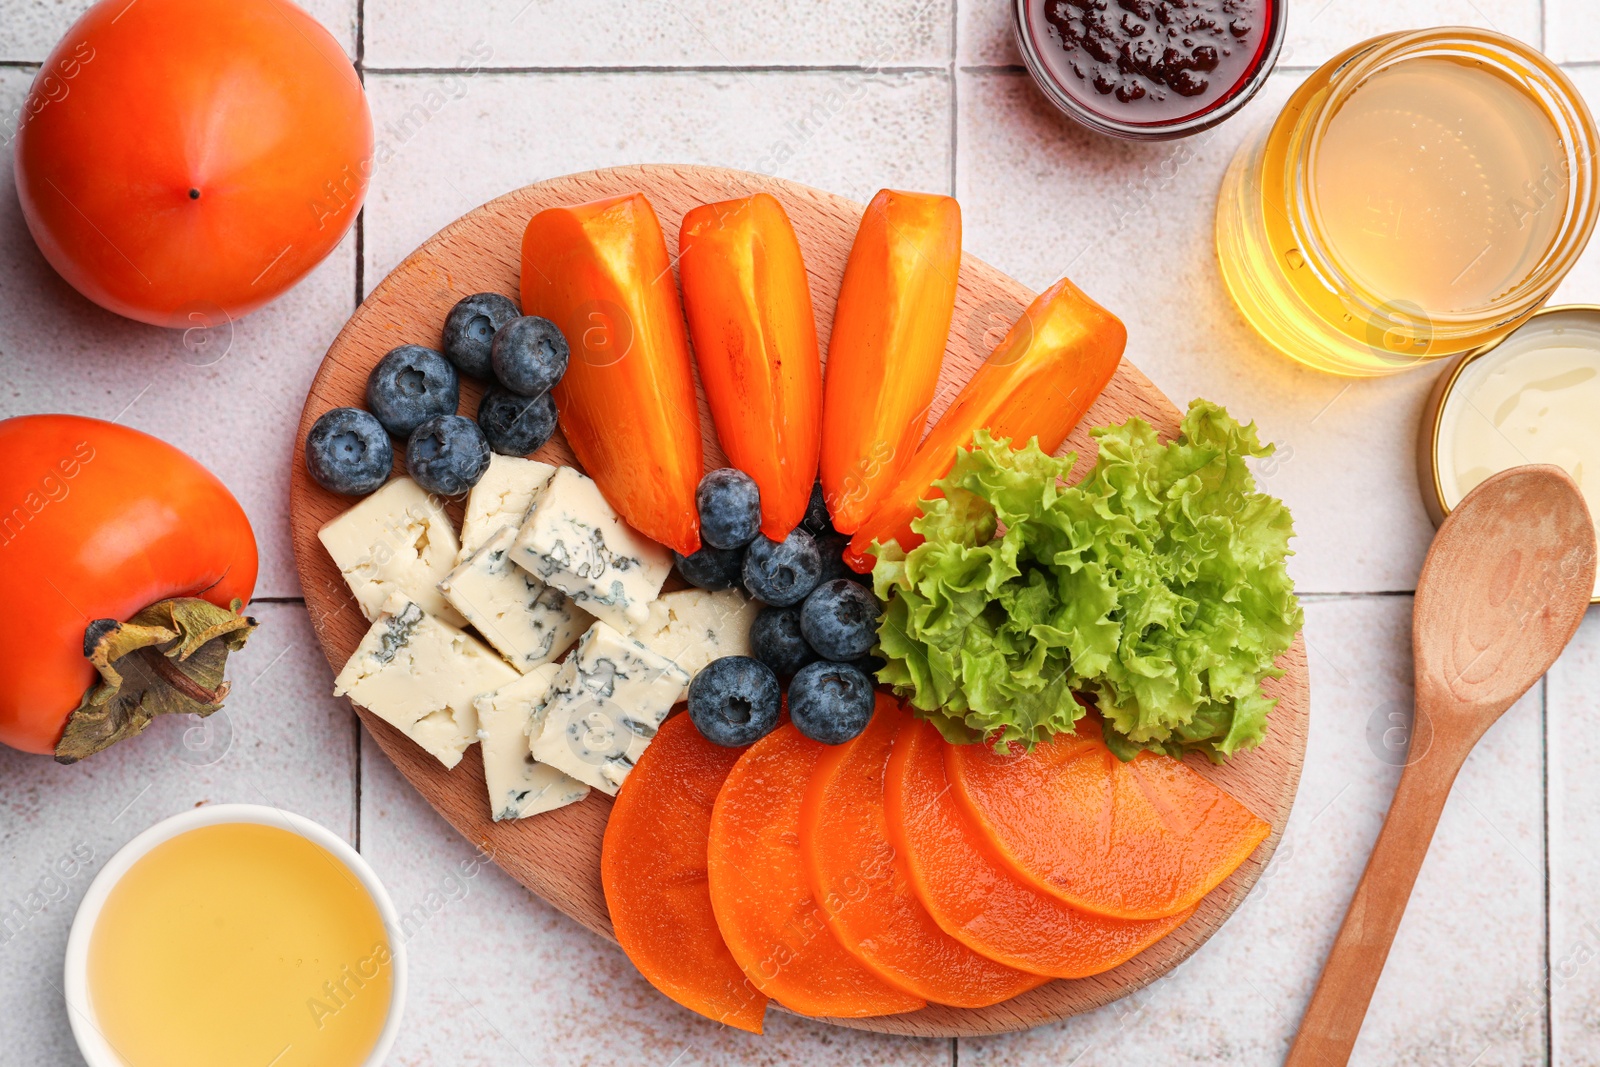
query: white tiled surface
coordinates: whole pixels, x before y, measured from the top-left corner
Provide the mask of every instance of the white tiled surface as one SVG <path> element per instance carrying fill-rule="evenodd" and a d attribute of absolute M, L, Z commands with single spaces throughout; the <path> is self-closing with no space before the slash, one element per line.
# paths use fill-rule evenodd
<path fill-rule="evenodd" d="M 132 745 L 74 769 L 0 751 L 0 906 L 41 885 L 54 861 L 82 842 L 95 854 L 0 950 L 0 1066 L 78 1064 L 55 985 L 72 909 L 99 863 L 143 826 L 196 803 L 254 799 L 302 811 L 358 842 L 418 926 L 410 941 L 414 989 L 395 1064 L 1020 1064 L 1267 1064 L 1280 1062 L 1399 774 L 1379 740 L 1409 687 L 1409 593 L 1430 533 L 1410 470 L 1411 445 L 1432 371 L 1353 385 L 1300 370 L 1263 349 L 1226 302 L 1210 256 L 1211 207 L 1219 174 L 1240 138 L 1272 113 L 1304 70 L 1369 33 L 1449 21 L 1496 26 L 1582 63 L 1600 60 L 1600 19 L 1579 0 L 1543 0 L 1508 0 L 1292 0 L 1286 68 L 1241 117 L 1190 143 L 1135 147 L 1081 133 L 1048 110 L 1017 67 L 1006 0 L 788 0 L 770 5 L 602 0 L 318 1 L 315 12 L 364 64 L 380 140 L 394 153 L 377 172 L 361 232 L 279 303 L 235 325 L 225 358 L 200 368 L 174 335 L 118 320 L 88 305 L 53 275 L 29 241 L 0 161 L 0 417 L 51 409 L 115 417 L 178 443 L 218 471 L 248 508 L 263 546 L 261 633 L 237 664 L 235 698 L 211 735 L 163 722 Z M 1300 799 L 1270 874 L 1237 917 L 1190 962 L 1143 994 L 1071 1022 L 999 1039 L 955 1043 L 888 1040 L 775 1015 L 761 1040 L 713 1027 L 656 996 L 621 957 L 498 874 L 423 806 L 328 693 L 331 676 L 307 628 L 285 534 L 286 462 L 306 383 L 355 300 L 421 240 L 471 206 L 528 181 L 595 166 L 655 159 L 764 169 L 863 199 L 881 184 L 957 192 L 963 203 L 967 248 L 1036 287 L 1067 273 L 1129 323 L 1131 356 L 1179 403 L 1203 394 L 1256 421 L 1284 450 L 1263 480 L 1294 507 L 1314 685 L 1312 734 Z M 1600 785 L 1596 784 L 1600 619 L 1590 619 L 1573 650 L 1487 738 L 1458 781 L 1356 1054 L 1363 1064 L 1600 1064 Z M 80 11 L 81 0 L 0 0 L 0 115 L 20 102 L 36 64 Z M 1600 301 L 1600 251 L 1575 271 L 1558 299 Z M 1600 66 L 1571 69 L 1583 91 L 1600 99 Z"/>

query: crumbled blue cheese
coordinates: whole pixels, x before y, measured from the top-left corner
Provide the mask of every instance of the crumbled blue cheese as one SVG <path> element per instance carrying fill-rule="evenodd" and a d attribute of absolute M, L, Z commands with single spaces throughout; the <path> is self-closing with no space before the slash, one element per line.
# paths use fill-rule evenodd
<path fill-rule="evenodd" d="M 466 748 L 478 739 L 478 718 L 473 702 L 478 696 L 501 689 L 521 677 L 500 656 L 469 635 L 431 615 L 404 595 L 391 597 L 335 681 L 334 696 L 347 696 L 402 732 L 448 768 L 456 766 Z"/>
<path fill-rule="evenodd" d="M 317 535 L 338 567 L 367 620 L 377 620 L 388 598 L 399 593 L 430 615 L 457 627 L 466 623 L 444 599 L 437 587 L 455 565 L 459 549 L 452 526 L 440 503 L 412 479 L 403 477 L 394 480 L 322 527 Z"/>
<path fill-rule="evenodd" d="M 541 725 L 537 717 L 561 668 L 552 662 L 536 668 L 499 690 L 479 696 L 474 702 L 479 721 L 478 736 L 481 741 L 486 784 L 492 817 L 496 821 L 524 818 L 583 800 L 589 794 L 589 787 L 554 768 L 534 761 L 529 745 L 529 730 Z"/>
<path fill-rule="evenodd" d="M 689 676 L 682 668 L 604 623 L 596 621 L 562 665 L 541 713 L 542 722 L 529 728 L 533 758 L 613 796 L 689 682 Z"/>
<path fill-rule="evenodd" d="M 468 496 L 462 524 L 458 562 L 463 562 L 505 527 L 520 528 L 538 496 L 557 469 L 552 465 L 528 459 L 492 454 L 487 469 Z"/>
<path fill-rule="evenodd" d="M 504 527 L 448 576 L 439 587 L 446 600 L 516 668 L 524 672 L 558 659 L 593 621 L 590 615 L 575 606 L 561 590 L 546 585 L 523 568 L 512 565 L 508 555 L 518 531 Z"/>
<path fill-rule="evenodd" d="M 647 620 L 631 634 L 639 642 L 676 663 L 692 677 L 714 660 L 724 656 L 750 656 L 750 628 L 762 606 L 737 590 L 711 592 L 696 589 L 664 593 L 649 606 Z"/>
<path fill-rule="evenodd" d="M 668 550 L 629 527 L 606 502 L 596 483 L 573 468 L 559 468 L 539 495 L 533 510 L 519 532 L 510 554 L 513 561 L 546 584 L 564 591 L 574 603 L 598 619 L 627 634 L 646 620 L 650 602 L 656 599 L 672 565 Z"/>

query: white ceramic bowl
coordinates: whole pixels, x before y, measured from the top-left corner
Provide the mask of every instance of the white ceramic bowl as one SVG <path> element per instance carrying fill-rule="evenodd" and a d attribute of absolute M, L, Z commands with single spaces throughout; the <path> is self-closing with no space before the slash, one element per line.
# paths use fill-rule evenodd
<path fill-rule="evenodd" d="M 303 816 L 267 806 L 244 804 L 226 804 L 199 808 L 168 818 L 145 830 L 117 851 L 94 878 L 77 910 L 69 936 L 65 961 L 65 997 L 73 1034 L 88 1067 L 126 1067 L 106 1040 L 97 1024 L 88 987 L 88 955 L 92 932 L 111 890 L 133 865 L 158 845 L 181 834 L 203 826 L 233 823 L 254 823 L 291 830 L 335 855 L 360 881 L 380 912 L 391 951 L 392 997 L 385 1024 L 364 1067 L 380 1067 L 397 1038 L 407 992 L 407 959 L 397 910 L 384 887 L 366 861 L 339 836 Z"/>

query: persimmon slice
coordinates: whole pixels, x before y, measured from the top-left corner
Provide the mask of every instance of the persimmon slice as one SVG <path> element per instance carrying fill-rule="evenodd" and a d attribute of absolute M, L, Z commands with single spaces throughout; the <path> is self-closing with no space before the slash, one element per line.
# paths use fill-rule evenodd
<path fill-rule="evenodd" d="M 720 931 L 735 960 L 756 987 L 791 1010 L 809 1016 L 852 1018 L 914 1011 L 925 1006 L 925 1000 L 883 982 L 848 952 L 830 930 L 826 915 L 813 897 L 802 863 L 799 831 L 802 799 L 824 746 L 803 736 L 787 722 L 754 745 L 736 762 L 717 798 L 710 829 L 708 867 L 711 902 Z"/>
<path fill-rule="evenodd" d="M 760 1034 L 768 998 L 750 982 L 725 945 L 713 912 L 706 871 L 709 830 L 716 798 L 727 775 L 743 752 L 706 742 L 685 713 L 666 720 L 625 781 L 615 800 L 604 837 L 601 861 L 602 882 L 617 941 L 648 982 L 677 1003 L 710 1019 Z"/>
<path fill-rule="evenodd" d="M 897 733 L 907 718 L 894 697 L 879 693 L 872 721 L 854 740 L 822 752 L 807 790 L 800 818 L 801 849 L 814 898 L 821 902 L 835 937 L 869 969 L 890 984 L 937 1003 L 968 1008 L 991 1006 L 1041 984 L 1048 979 L 989 959 L 945 932 L 922 905 L 890 839 L 885 806 L 886 770 Z"/>
<path fill-rule="evenodd" d="M 992 858 L 982 847 L 978 832 L 950 790 L 944 760 L 945 741 L 931 724 L 908 717 L 897 734 L 888 766 L 885 800 L 890 838 L 924 907 L 946 933 L 984 956 L 1025 971 L 1057 978 L 1080 978 L 1102 973 L 1132 958 L 1178 926 L 1193 913 L 1192 906 L 1167 919 L 1141 920 L 1112 919 L 1078 910 L 1022 880 Z"/>
<path fill-rule="evenodd" d="M 1179 760 L 1145 751 L 1124 764 L 1104 744 L 1097 721 L 1086 715 L 1073 735 L 1060 735 L 1028 752 L 997 753 L 987 745 L 953 745 L 946 750 L 946 767 L 955 793 L 1003 863 L 1030 883 L 1073 906 L 1115 919 L 1154 919 L 1174 915 L 1194 905 L 1238 866 L 1270 832 L 1270 826 Z"/>

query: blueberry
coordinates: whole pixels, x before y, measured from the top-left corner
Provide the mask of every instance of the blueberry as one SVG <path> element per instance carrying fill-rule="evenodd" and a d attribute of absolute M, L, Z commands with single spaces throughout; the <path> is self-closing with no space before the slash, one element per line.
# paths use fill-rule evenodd
<path fill-rule="evenodd" d="M 751 477 L 735 468 L 721 468 L 708 473 L 700 480 L 696 493 L 696 504 L 700 521 L 702 540 L 713 547 L 725 549 L 740 548 L 750 543 L 759 531 L 761 521 L 759 488 Z"/>
<path fill-rule="evenodd" d="M 797 528 L 781 544 L 758 534 L 747 549 L 743 569 L 744 586 L 752 596 L 770 605 L 783 606 L 799 603 L 820 581 L 822 565 L 815 543 L 809 534 Z"/>
<path fill-rule="evenodd" d="M 516 304 L 502 294 L 489 292 L 475 294 L 464 298 L 453 307 L 445 319 L 442 340 L 442 351 L 464 375 L 488 380 L 492 376 L 491 345 L 496 332 L 521 314 Z"/>
<path fill-rule="evenodd" d="M 477 422 L 493 451 L 507 456 L 526 456 L 544 445 L 554 432 L 557 422 L 557 407 L 553 394 L 548 392 L 532 398 L 511 392 L 494 383 L 486 389 L 477 409 Z"/>
<path fill-rule="evenodd" d="M 817 655 L 804 639 L 801 630 L 799 606 L 785 607 L 770 607 L 763 609 L 752 623 L 749 636 L 752 653 L 781 677 L 789 677 L 805 665 L 817 659 Z"/>
<path fill-rule="evenodd" d="M 409 439 L 406 452 L 407 467 L 412 478 L 428 492 L 444 496 L 454 496 L 465 492 L 479 481 L 489 464 L 490 450 L 483 433 L 473 420 L 454 414 L 435 417 L 420 425 Z"/>
<path fill-rule="evenodd" d="M 853 665 L 819 660 L 801 668 L 791 681 L 788 693 L 788 707 L 791 721 L 804 736 L 825 744 L 836 745 L 849 741 L 861 733 L 871 719 L 875 702 L 873 686 L 869 677 Z"/>
<path fill-rule="evenodd" d="M 800 524 L 801 528 L 814 535 L 818 535 L 832 530 L 831 518 L 826 504 L 821 481 L 814 483 L 805 514 Z"/>
<path fill-rule="evenodd" d="M 704 546 L 690 556 L 684 556 L 674 551 L 673 555 L 676 566 L 681 576 L 692 585 L 705 590 L 715 591 L 733 588 L 741 579 L 745 553 L 743 549 L 720 549 Z"/>
<path fill-rule="evenodd" d="M 857 574 L 845 561 L 843 557 L 844 551 L 850 540 L 850 536 L 829 530 L 814 536 L 821 563 L 821 583 L 841 578 L 870 585 L 870 575 Z"/>
<path fill-rule="evenodd" d="M 537 316 L 524 316 L 512 320 L 497 331 L 492 342 L 491 359 L 494 375 L 503 386 L 512 392 L 531 397 L 546 393 L 559 382 L 566 372 L 569 360 L 568 342 L 553 322 Z"/>
<path fill-rule="evenodd" d="M 436 416 L 453 414 L 459 405 L 459 377 L 455 368 L 441 353 L 418 345 L 402 345 L 385 355 L 369 375 L 366 392 L 367 407 L 391 435 L 402 440 L 407 439 L 424 422 Z"/>
<path fill-rule="evenodd" d="M 387 480 L 393 466 L 393 448 L 387 433 L 379 421 L 367 411 L 350 407 L 331 409 L 318 418 L 307 437 L 305 455 L 307 469 L 317 483 L 332 492 L 348 495 L 365 495 L 377 489 Z"/>
<path fill-rule="evenodd" d="M 713 661 L 697 674 L 689 686 L 687 704 L 689 716 L 701 734 L 710 742 L 725 747 L 742 747 L 753 743 L 772 731 L 777 725 L 781 707 L 781 690 L 776 676 L 767 665 L 751 657 L 727 656 Z"/>
<path fill-rule="evenodd" d="M 818 586 L 806 599 L 801 610 L 801 631 L 807 642 L 825 659 L 843 662 L 854 660 L 868 653 L 876 641 L 880 609 L 873 595 L 857 583 L 846 579 L 835 579 Z"/>

